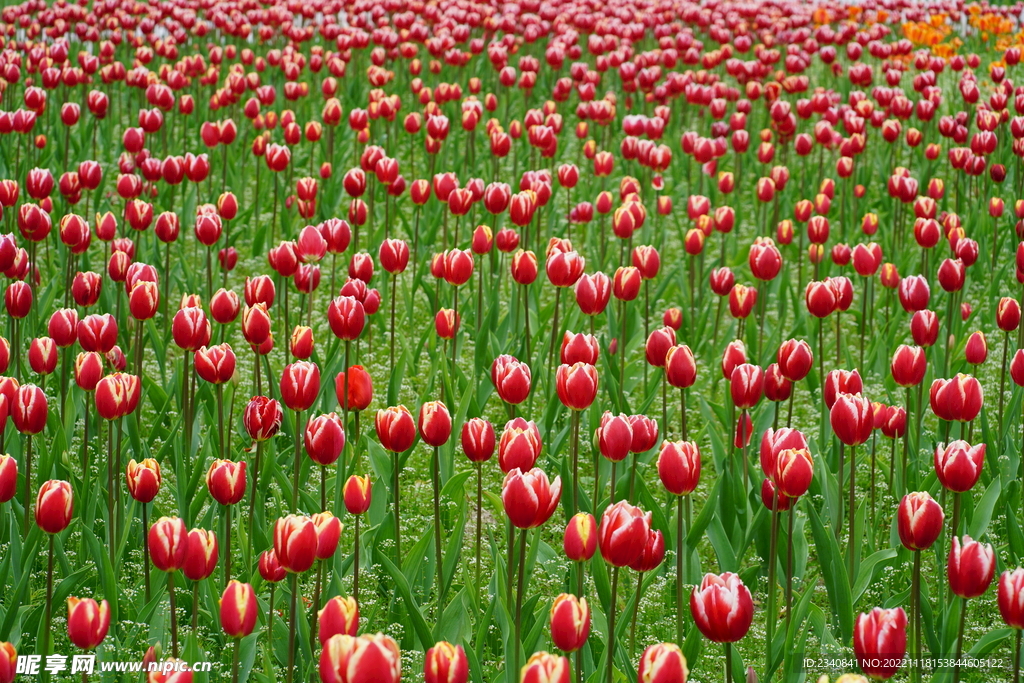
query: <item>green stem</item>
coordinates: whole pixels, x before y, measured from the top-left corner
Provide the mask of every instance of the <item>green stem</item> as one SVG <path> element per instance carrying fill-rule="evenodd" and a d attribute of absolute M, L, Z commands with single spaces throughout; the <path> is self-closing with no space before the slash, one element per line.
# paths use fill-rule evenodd
<path fill-rule="evenodd" d="M 431 471 L 433 490 L 433 512 L 436 576 L 435 595 L 437 599 L 437 615 L 443 614 L 442 594 L 443 588 L 442 543 L 441 535 L 442 531 L 440 515 L 440 496 L 439 447 L 435 446 L 433 452 Z"/>
<path fill-rule="evenodd" d="M 620 567 L 616 566 L 613 571 L 611 599 L 609 606 L 608 621 L 609 626 L 607 650 L 607 666 L 606 677 L 607 683 L 612 683 L 614 667 L 613 661 L 615 648 L 615 622 L 619 572 Z"/>
<path fill-rule="evenodd" d="M 526 547 L 527 529 L 520 529 L 520 538 L 518 579 L 516 600 L 515 625 L 515 640 L 513 644 L 515 665 L 513 671 L 517 677 L 520 667 L 520 651 L 522 646 L 521 639 L 521 616 L 524 588 L 524 583 L 526 552 Z"/>

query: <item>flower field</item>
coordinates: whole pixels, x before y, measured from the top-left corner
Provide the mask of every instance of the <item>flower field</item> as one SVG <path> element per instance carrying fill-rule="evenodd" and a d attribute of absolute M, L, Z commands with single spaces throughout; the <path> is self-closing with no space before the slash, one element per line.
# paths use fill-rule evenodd
<path fill-rule="evenodd" d="M 5 277 L 0 343 L 0 680 L 300 683 L 696 683 L 920 681 L 1019 683 L 1024 622 L 1024 95 L 1024 6 L 969 3 L 669 0 L 520 0 L 205 0 L 29 0 L 0 9 L 0 271 Z"/>

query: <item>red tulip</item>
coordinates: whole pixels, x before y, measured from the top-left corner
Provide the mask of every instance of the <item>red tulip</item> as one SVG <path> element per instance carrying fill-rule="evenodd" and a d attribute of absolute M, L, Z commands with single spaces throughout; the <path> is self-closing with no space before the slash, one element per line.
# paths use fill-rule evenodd
<path fill-rule="evenodd" d="M 211 347 L 202 346 L 194 353 L 194 361 L 197 374 L 204 380 L 213 384 L 222 384 L 228 382 L 234 374 L 236 365 L 236 357 L 229 344 L 224 343 Z"/>
<path fill-rule="evenodd" d="M 947 564 L 947 576 L 952 594 L 968 599 L 983 595 L 991 583 L 995 573 L 995 559 L 993 550 L 991 545 L 977 542 L 965 535 L 962 539 L 953 537 Z"/>
<path fill-rule="evenodd" d="M 997 601 L 1001 615 L 1005 623 L 1012 628 L 1019 629 L 1024 629 L 1024 569 L 1019 568 L 1012 571 L 1003 572 L 998 582 Z"/>
<path fill-rule="evenodd" d="M 907 638 L 907 618 L 903 608 L 885 609 L 876 606 L 871 612 L 859 614 L 856 622 L 854 636 L 854 651 L 861 671 L 875 679 L 889 679 L 898 671 L 906 654 Z"/>
<path fill-rule="evenodd" d="M 287 572 L 279 563 L 274 550 L 270 549 L 261 553 L 258 565 L 258 569 L 261 576 L 266 582 L 276 583 L 282 581 L 287 576 Z"/>
<path fill-rule="evenodd" d="M 596 521 L 592 514 L 580 512 L 574 515 L 568 523 L 563 536 L 563 551 L 570 560 L 579 562 L 588 561 L 596 551 L 598 539 L 598 529 Z"/>
<path fill-rule="evenodd" d="M 410 411 L 404 405 L 399 405 L 380 410 L 376 413 L 375 426 L 378 439 L 385 450 L 396 453 L 406 452 L 412 445 L 416 435 L 416 427 Z"/>
<path fill-rule="evenodd" d="M 733 403 L 739 410 L 748 410 L 754 407 L 760 400 L 763 394 L 764 374 L 761 368 L 744 362 L 733 369 L 730 379 L 730 390 Z"/>
<path fill-rule="evenodd" d="M 987 342 L 983 333 L 978 330 L 970 335 L 967 341 L 965 349 L 965 360 L 972 365 L 979 365 L 985 362 L 988 352 Z"/>
<path fill-rule="evenodd" d="M 184 562 L 181 568 L 185 577 L 193 581 L 199 581 L 210 577 L 216 569 L 219 555 L 217 538 L 214 532 L 197 528 L 189 531 L 187 536 L 186 545 L 187 549 Z"/>
<path fill-rule="evenodd" d="M 566 330 L 563 337 L 560 353 L 561 363 L 568 365 L 573 365 L 580 362 L 595 366 L 599 358 L 599 348 L 597 338 L 593 335 L 581 333 L 574 334 Z"/>
<path fill-rule="evenodd" d="M 499 397 L 506 403 L 517 405 L 525 401 L 529 394 L 531 387 L 531 374 L 529 366 L 525 363 L 521 362 L 512 356 L 503 354 L 495 359 L 491 368 L 491 378 Z"/>
<path fill-rule="evenodd" d="M 110 616 L 109 605 L 105 599 L 99 604 L 91 598 L 84 599 L 69 597 L 67 601 L 68 609 L 68 633 L 70 641 L 77 647 L 88 650 L 93 649 L 102 643 L 108 631 L 110 622 Z"/>
<path fill-rule="evenodd" d="M 574 292 L 577 303 L 583 313 L 590 316 L 598 315 L 604 311 L 609 301 L 611 293 L 611 285 L 608 276 L 603 273 L 599 272 L 592 275 L 582 274 L 574 286 Z"/>
<path fill-rule="evenodd" d="M 976 418 L 983 404 L 983 396 L 980 384 L 976 378 L 963 374 L 959 374 L 955 377 L 950 379 L 937 379 L 932 382 L 929 395 L 931 407 L 936 416 L 943 420 L 969 422 Z"/>
<path fill-rule="evenodd" d="M 550 485 L 546 475 L 542 470 L 535 468 L 524 472 L 517 467 L 506 474 L 502 489 L 502 499 L 505 511 L 514 527 L 522 529 L 536 528 L 546 522 L 553 513 L 558 504 L 561 491 L 561 480 L 557 475 Z"/>
<path fill-rule="evenodd" d="M 780 451 L 775 461 L 775 469 L 769 476 L 777 489 L 781 494 L 789 498 L 794 499 L 804 495 L 809 489 L 813 476 L 813 461 L 809 450 L 805 448 L 791 448 Z"/>
<path fill-rule="evenodd" d="M 466 683 L 469 675 L 469 668 L 464 649 L 460 644 L 456 646 L 444 641 L 437 643 L 426 652 L 424 663 L 424 683 Z"/>
<path fill-rule="evenodd" d="M 372 498 L 372 487 L 370 478 L 357 475 L 353 475 L 345 482 L 343 496 L 346 509 L 350 514 L 357 515 L 365 513 L 369 509 Z"/>
<path fill-rule="evenodd" d="M 550 612 L 550 629 L 552 641 L 556 647 L 564 652 L 575 652 L 584 646 L 589 636 L 590 630 L 590 610 L 585 598 L 578 598 L 572 594 L 562 593 L 554 599 Z"/>
<path fill-rule="evenodd" d="M 736 574 L 727 572 L 719 576 L 711 573 L 705 575 L 700 586 L 694 589 L 690 601 L 691 613 L 698 628 L 705 637 L 716 643 L 728 643 L 735 642 L 743 638 L 749 629 L 753 616 L 753 602 L 749 591 Z"/>
<path fill-rule="evenodd" d="M 840 393 L 830 411 L 830 423 L 834 432 L 841 442 L 849 446 L 855 446 L 864 443 L 870 438 L 874 423 L 870 402 L 862 396 L 853 394 Z"/>
<path fill-rule="evenodd" d="M 332 300 L 328 309 L 328 319 L 332 332 L 340 339 L 347 341 L 357 340 L 365 327 L 365 311 L 362 303 L 354 297 L 348 296 L 339 296 Z"/>
<path fill-rule="evenodd" d="M 152 502 L 159 491 L 162 479 L 160 466 L 157 461 L 152 458 L 146 458 L 140 463 L 133 459 L 128 463 L 126 471 L 126 481 L 129 492 L 133 499 L 144 504 Z M 0 472 L 2 472 L 2 463 L 0 463 Z"/>
<path fill-rule="evenodd" d="M 783 376 L 791 382 L 799 382 L 805 378 L 813 365 L 813 354 L 809 344 L 803 340 L 790 339 L 784 342 L 780 347 L 777 354 L 778 365 Z"/>
<path fill-rule="evenodd" d="M 647 541 L 641 554 L 637 555 L 629 565 L 630 568 L 638 572 L 643 572 L 652 571 L 660 565 L 664 558 L 665 550 L 663 533 L 657 530 L 651 529 L 648 534 Z"/>
<path fill-rule="evenodd" d="M 16 492 L 18 470 L 17 466 L 17 462 L 12 456 L 4 454 L 0 454 L 0 503 L 5 503 L 11 500 L 14 496 Z"/>
<path fill-rule="evenodd" d="M 441 401 L 430 401 L 421 405 L 418 424 L 418 428 L 421 439 L 430 446 L 439 447 L 445 444 L 450 437 L 452 428 L 452 419 L 446 406 Z"/>
<path fill-rule="evenodd" d="M 38 492 L 35 511 L 35 520 L 38 527 L 47 533 L 56 534 L 67 528 L 71 521 L 73 512 L 73 497 L 71 485 L 66 481 L 51 480 L 43 483 Z"/>
<path fill-rule="evenodd" d="M 596 367 L 589 364 L 580 362 L 573 365 L 560 365 L 556 372 L 556 386 L 558 397 L 563 404 L 572 410 L 581 411 L 586 410 L 595 400 L 598 388 L 598 379 Z"/>
<path fill-rule="evenodd" d="M 32 384 L 26 384 L 18 387 L 10 404 L 10 415 L 17 430 L 23 434 L 35 435 L 41 432 L 45 427 L 48 415 L 48 403 L 45 395 L 40 388 Z"/>
<path fill-rule="evenodd" d="M 689 674 L 686 659 L 679 646 L 673 643 L 659 643 L 646 647 L 640 659 L 638 669 L 638 683 L 686 683 Z"/>
<path fill-rule="evenodd" d="M 569 683 L 571 679 L 571 668 L 568 658 L 552 655 L 542 651 L 532 654 L 521 671 L 519 683 Z"/>
<path fill-rule="evenodd" d="M 289 515 L 275 521 L 273 537 L 274 550 L 280 565 L 288 571 L 294 573 L 300 573 L 309 569 L 315 560 L 318 543 L 318 536 L 315 524 L 310 517 L 299 515 Z"/>
<path fill-rule="evenodd" d="M 686 344 L 678 344 L 667 349 L 664 364 L 666 375 L 666 379 L 671 386 L 679 388 L 688 388 L 694 384 L 697 372 L 696 363 L 691 349 Z"/>
<path fill-rule="evenodd" d="M 828 372 L 825 378 L 824 395 L 826 407 L 830 410 L 841 393 L 858 394 L 863 391 L 863 383 L 860 375 L 857 370 L 847 371 L 838 369 Z"/>
<path fill-rule="evenodd" d="M 897 515 L 898 531 L 901 542 L 905 547 L 911 550 L 926 550 L 932 546 L 942 532 L 944 517 L 944 513 L 941 506 L 926 492 L 916 492 L 905 495 L 899 505 Z"/>
<path fill-rule="evenodd" d="M 331 558 L 336 552 L 342 531 L 342 522 L 329 511 L 314 514 L 311 518 L 317 534 L 316 559 L 323 560 Z"/>
<path fill-rule="evenodd" d="M 246 465 L 245 461 L 236 463 L 226 459 L 218 459 L 212 463 L 207 473 L 206 482 L 212 498 L 222 505 L 232 505 L 241 501 L 246 491 Z"/>
<path fill-rule="evenodd" d="M 335 380 L 335 389 L 339 404 L 343 409 L 360 411 L 366 409 L 372 401 L 373 393 L 372 379 L 361 364 L 349 367 L 348 378 L 348 395 L 346 401 L 345 390 L 346 373 L 343 371 L 338 373 Z"/>
<path fill-rule="evenodd" d="M 306 411 L 316 402 L 320 388 L 320 372 L 317 364 L 307 361 L 299 361 L 285 366 L 280 382 L 280 391 L 283 403 L 290 409 L 296 411 Z"/>
<path fill-rule="evenodd" d="M 282 412 L 280 404 L 275 400 L 260 395 L 252 398 L 247 405 L 243 414 L 243 423 L 248 434 L 255 441 L 265 441 L 273 437 L 279 430 L 282 419 Z"/>
<path fill-rule="evenodd" d="M 894 381 L 900 386 L 907 387 L 917 386 L 924 378 L 927 367 L 927 359 L 924 351 L 921 347 L 900 345 L 894 354 L 891 365 L 891 370 Z"/>
<path fill-rule="evenodd" d="M 184 522 L 176 517 L 162 517 L 150 527 L 148 540 L 150 553 L 150 559 L 158 570 L 168 572 L 174 571 L 183 567 L 186 562 L 188 547 L 188 534 Z"/>
<path fill-rule="evenodd" d="M 956 440 L 944 447 L 938 446 L 935 451 L 934 459 L 936 474 L 941 484 L 947 489 L 954 492 L 960 492 L 969 491 L 977 482 L 980 477 L 984 464 L 986 447 L 984 443 L 973 446 L 962 440 Z"/>
<path fill-rule="evenodd" d="M 626 501 L 621 501 L 608 507 L 603 514 L 598 532 L 598 542 L 602 556 L 606 562 L 618 567 L 628 566 L 643 550 L 647 543 L 650 527 L 651 515 L 631 505 Z"/>
<path fill-rule="evenodd" d="M 332 637 L 339 634 L 355 636 L 358 630 L 359 614 L 358 605 L 352 597 L 337 596 L 327 601 L 323 608 L 318 612 L 318 638 L 322 646 Z"/>
<path fill-rule="evenodd" d="M 401 655 L 397 644 L 389 637 L 379 633 L 375 635 L 363 635 L 355 637 L 344 634 L 336 634 L 324 643 L 319 662 L 319 672 L 322 683 L 401 683 Z"/>
<path fill-rule="evenodd" d="M 663 441 L 657 462 L 658 474 L 662 484 L 673 495 L 681 496 L 690 494 L 698 485 L 701 471 L 701 457 L 699 449 L 695 442 L 678 441 Z"/>
<path fill-rule="evenodd" d="M 220 620 L 222 628 L 227 635 L 232 638 L 241 638 L 249 635 L 254 629 L 259 611 L 255 593 L 251 585 L 231 579 L 223 593 L 220 602 Z"/>

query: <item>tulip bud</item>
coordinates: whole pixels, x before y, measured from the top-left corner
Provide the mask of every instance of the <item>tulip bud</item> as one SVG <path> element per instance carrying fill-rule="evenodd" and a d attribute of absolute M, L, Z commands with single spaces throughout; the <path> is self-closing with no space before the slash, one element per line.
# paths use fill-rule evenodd
<path fill-rule="evenodd" d="M 207 473 L 206 482 L 212 498 L 222 505 L 232 505 L 241 501 L 246 491 L 246 465 L 245 461 L 236 463 L 226 459 L 218 459 L 212 463 Z"/>
<path fill-rule="evenodd" d="M 412 445 L 416 435 L 416 427 L 411 413 L 405 406 L 399 405 L 380 410 L 376 413 L 375 426 L 378 439 L 385 450 L 395 453 L 401 453 L 407 451 Z"/>
<path fill-rule="evenodd" d="M 452 421 L 447 407 L 441 401 L 429 401 L 421 406 L 419 415 L 418 428 L 421 439 L 427 444 L 436 448 L 445 444 L 450 437 L 452 426 Z"/>
<path fill-rule="evenodd" d="M 374 635 L 365 634 L 355 637 L 344 634 L 337 634 L 328 639 L 324 645 L 320 656 L 319 667 L 320 678 L 323 683 L 359 683 L 370 680 L 372 670 L 372 680 L 381 683 L 399 683 L 401 679 L 401 656 L 397 643 L 389 637 L 378 633 Z M 363 662 L 374 662 L 374 667 L 361 669 L 358 665 Z"/>

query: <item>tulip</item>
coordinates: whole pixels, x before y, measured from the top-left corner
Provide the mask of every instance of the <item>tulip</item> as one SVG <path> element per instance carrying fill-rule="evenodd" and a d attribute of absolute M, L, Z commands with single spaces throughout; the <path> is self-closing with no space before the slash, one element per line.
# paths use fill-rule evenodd
<path fill-rule="evenodd" d="M 521 418 L 516 418 L 506 423 L 498 445 L 499 465 L 502 471 L 506 474 L 514 469 L 518 468 L 524 471 L 532 469 L 542 449 L 542 442 L 539 431 L 535 423 Z"/>
<path fill-rule="evenodd" d="M 860 614 L 857 619 L 854 634 L 854 651 L 860 667 L 864 673 L 878 680 L 885 680 L 894 676 L 900 667 L 905 656 L 907 643 L 907 618 L 903 608 L 885 609 L 877 607 L 870 612 Z"/>
<path fill-rule="evenodd" d="M 68 633 L 70 641 L 77 647 L 87 650 L 93 649 L 102 643 L 109 629 L 110 619 L 109 605 L 105 599 L 98 604 L 95 600 L 90 598 L 82 599 L 75 597 L 71 597 L 67 599 L 68 611 Z"/>
<path fill-rule="evenodd" d="M 0 504 L 10 501 L 14 496 L 16 492 L 17 480 L 17 462 L 12 456 L 4 454 L 0 454 Z"/>
<path fill-rule="evenodd" d="M 571 679 L 571 668 L 568 658 L 552 655 L 543 651 L 532 654 L 519 674 L 519 683 L 569 683 Z"/>
<path fill-rule="evenodd" d="M 588 561 L 593 555 L 597 547 L 598 530 L 596 521 L 592 514 L 579 512 L 570 519 L 563 536 L 563 551 L 570 560 L 576 562 Z"/>
<path fill-rule="evenodd" d="M 937 379 L 932 383 L 929 394 L 931 408 L 937 417 L 944 420 L 951 421 L 971 422 L 977 417 L 983 403 L 983 396 L 981 386 L 977 379 L 969 375 L 959 374 L 951 379 Z"/>
<path fill-rule="evenodd" d="M 220 619 L 222 628 L 228 637 L 235 639 L 235 654 L 233 660 L 233 680 L 237 680 L 239 659 L 238 652 L 240 639 L 250 634 L 254 628 L 259 611 L 255 593 L 251 585 L 232 580 L 228 584 L 223 593 L 220 602 Z"/>
<path fill-rule="evenodd" d="M 319 662 L 320 679 L 324 683 L 366 683 L 371 680 L 377 683 L 401 683 L 401 656 L 397 643 L 389 637 L 379 633 L 375 635 L 365 634 L 355 637 L 344 634 L 334 635 L 324 643 Z"/>
<path fill-rule="evenodd" d="M 65 481 L 52 480 L 44 483 L 38 492 L 35 510 L 35 520 L 40 529 L 49 534 L 56 534 L 67 528 L 71 521 L 73 512 L 73 498 L 71 485 Z"/>
<path fill-rule="evenodd" d="M 966 535 L 961 539 L 957 538 L 955 526 L 947 564 L 947 575 L 951 592 L 961 598 L 960 621 L 958 634 L 956 659 L 960 660 L 963 653 L 965 623 L 969 599 L 981 596 L 986 592 L 993 579 L 995 570 L 995 556 L 991 545 L 980 543 Z M 954 669 L 954 683 L 959 683 L 961 668 L 958 664 Z"/>
<path fill-rule="evenodd" d="M 552 641 L 563 652 L 570 653 L 579 650 L 586 643 L 590 630 L 590 612 L 586 599 L 562 592 L 553 602 L 550 611 L 550 629 Z"/>
<path fill-rule="evenodd" d="M 304 434 L 304 444 L 306 452 L 313 461 L 323 467 L 329 466 L 338 460 L 344 448 L 346 441 L 346 437 L 341 420 L 336 413 L 323 414 L 308 421 Z"/>
<path fill-rule="evenodd" d="M 1001 615 L 1005 623 L 1012 628 L 1018 630 L 1024 629 L 1024 569 L 1019 568 L 1012 571 L 1004 571 L 1001 575 L 998 583 L 997 600 Z"/>
<path fill-rule="evenodd" d="M 558 503 L 561 490 L 561 479 L 557 477 L 549 483 L 547 476 L 542 470 L 535 468 L 525 472 L 516 467 L 505 475 L 502 490 L 502 499 L 505 511 L 513 525 L 520 529 L 528 529 L 538 527 L 549 519 Z"/>
<path fill-rule="evenodd" d="M 410 449 L 416 436 L 416 428 L 411 412 L 404 406 L 400 405 L 377 411 L 375 423 L 377 436 L 383 448 L 393 454 L 393 507 L 396 530 L 396 558 L 400 558 L 400 523 L 399 454 Z"/>
<path fill-rule="evenodd" d="M 185 576 L 193 581 L 201 581 L 211 576 L 216 568 L 219 555 L 218 544 L 216 536 L 213 532 L 199 528 L 188 531 L 187 540 L 187 549 L 185 561 L 182 570 Z M 193 622 L 193 631 L 198 624 L 194 615 Z"/>
<path fill-rule="evenodd" d="M 330 599 L 318 613 L 318 629 L 317 633 L 320 643 L 324 644 L 334 636 L 340 634 L 351 636 L 355 636 L 358 630 L 359 616 L 358 603 L 351 597 L 336 596 Z"/>
<path fill-rule="evenodd" d="M 700 586 L 695 588 L 691 595 L 690 605 L 695 624 L 704 636 L 713 642 L 722 643 L 736 642 L 745 636 L 752 622 L 753 612 L 753 605 L 750 593 L 737 575 L 728 572 L 721 575 L 709 574 L 705 575 Z"/>
<path fill-rule="evenodd" d="M 451 417 L 446 406 L 441 401 L 429 401 L 421 406 L 419 416 L 418 430 L 423 441 L 434 448 L 431 469 L 434 498 L 435 553 L 437 558 L 437 580 L 436 589 L 439 593 L 443 584 L 441 554 L 442 543 L 441 539 L 440 498 L 440 470 L 439 447 L 446 444 L 451 435 L 452 423 Z"/>
<path fill-rule="evenodd" d="M 686 683 L 689 674 L 686 659 L 679 646 L 673 643 L 660 643 L 650 646 L 645 649 L 640 659 L 638 669 L 638 683 Z"/>
<path fill-rule="evenodd" d="M 936 474 L 941 484 L 947 489 L 956 493 L 960 493 L 972 489 L 980 477 L 984 464 L 986 447 L 984 443 L 973 446 L 962 440 L 956 440 L 945 446 L 940 446 L 936 448 L 934 456 Z"/>
<path fill-rule="evenodd" d="M 437 643 L 426 652 L 424 663 L 424 683 L 466 683 L 469 675 L 469 668 L 464 649 L 461 645 L 453 645 L 445 641 Z"/>
<path fill-rule="evenodd" d="M 350 366 L 347 373 L 343 371 L 338 373 L 335 380 L 335 389 L 339 405 L 345 410 L 361 411 L 366 409 L 372 401 L 373 393 L 372 378 L 361 365 Z"/>
<path fill-rule="evenodd" d="M 529 394 L 531 387 L 531 374 L 529 366 L 509 355 L 501 355 L 492 363 L 491 372 L 491 378 L 499 397 L 504 402 L 513 405 L 517 405 L 525 401 Z"/>
<path fill-rule="evenodd" d="M 177 627 L 173 578 L 174 572 L 185 566 L 188 549 L 188 535 L 184 522 L 176 517 L 162 517 L 150 527 L 148 534 L 149 558 L 158 570 L 168 573 L 168 590 L 171 606 L 172 653 L 177 653 Z"/>

